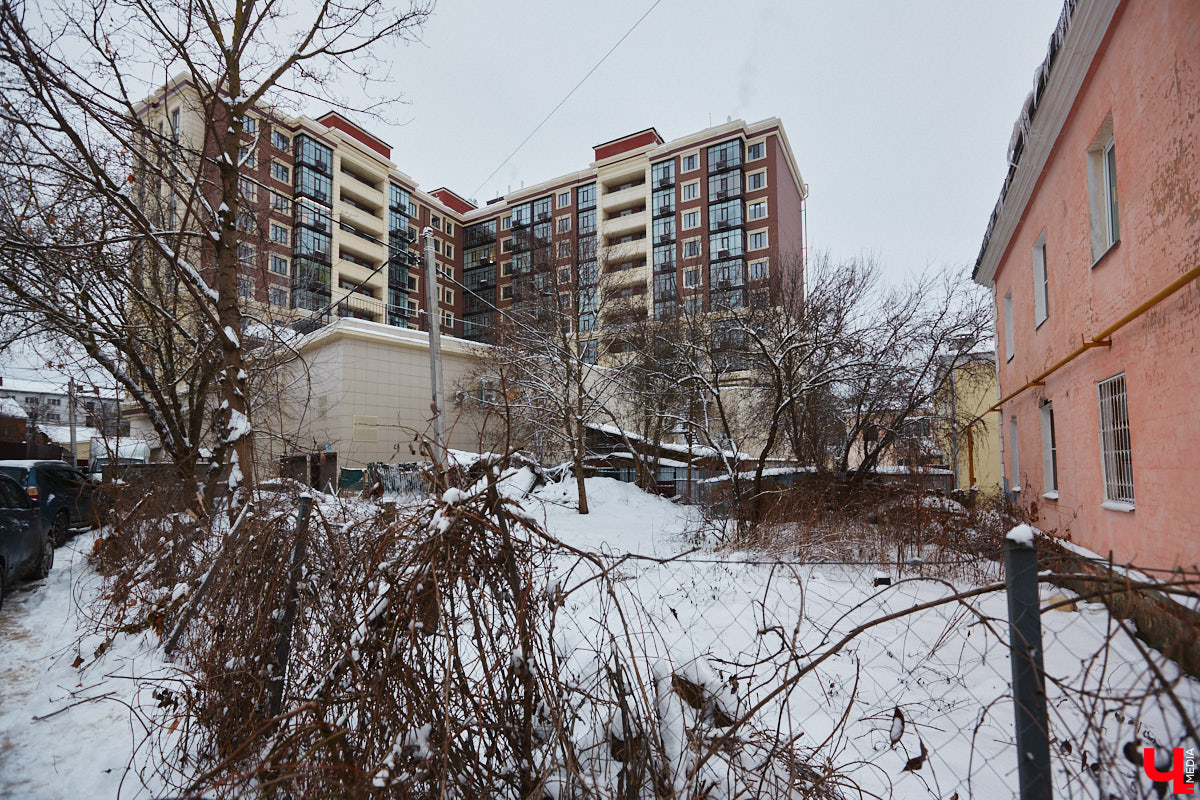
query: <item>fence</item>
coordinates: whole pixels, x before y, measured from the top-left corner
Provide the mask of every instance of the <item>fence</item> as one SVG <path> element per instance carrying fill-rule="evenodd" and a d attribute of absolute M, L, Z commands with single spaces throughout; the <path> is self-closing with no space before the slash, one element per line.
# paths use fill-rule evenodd
<path fill-rule="evenodd" d="M 1129 572 L 1037 541 L 1037 546 L 961 536 L 962 548 L 807 527 L 798 547 L 730 549 L 720 528 L 689 510 L 623 487 L 595 496 L 593 514 L 582 518 L 569 507 L 571 482 L 549 487 L 523 509 L 504 497 L 502 480 L 486 477 L 432 501 L 414 499 L 400 516 L 378 516 L 364 503 L 319 497 L 302 547 L 290 516 L 240 522 L 244 538 L 226 534 L 221 571 L 192 566 L 196 574 L 219 575 L 181 640 L 189 665 L 205 676 L 185 698 L 210 762 L 180 785 L 205 796 L 239 796 L 265 778 L 294 795 L 461 796 L 584 798 L 1042 798 L 1159 797 L 1141 762 L 1144 747 L 1154 747 L 1166 771 L 1171 747 L 1195 747 L 1200 688 L 1186 673 L 1197 575 Z M 1155 608 L 1177 624 L 1150 631 Z M 840 550 L 819 537 L 841 535 Z"/>

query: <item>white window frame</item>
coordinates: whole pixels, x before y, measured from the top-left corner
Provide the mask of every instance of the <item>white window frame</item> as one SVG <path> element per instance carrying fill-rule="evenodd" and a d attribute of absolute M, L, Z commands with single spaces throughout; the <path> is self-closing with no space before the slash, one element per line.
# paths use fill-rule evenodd
<path fill-rule="evenodd" d="M 766 139 L 753 142 L 747 144 L 746 154 L 746 161 L 756 161 L 766 157 Z M 762 147 L 762 152 L 756 156 L 752 156 L 751 152 L 754 147 Z"/>
<path fill-rule="evenodd" d="M 756 191 L 767 188 L 768 183 L 766 170 L 761 170 L 750 173 L 748 173 L 746 177 L 746 191 Z M 750 185 L 755 178 L 761 178 L 762 182 L 761 186 L 754 187 Z"/>
<path fill-rule="evenodd" d="M 1011 288 L 1003 298 L 1003 309 L 1005 333 L 1004 331 L 1006 363 L 1014 358 L 1015 352 L 1015 343 L 1013 331 L 1013 300 Z"/>
<path fill-rule="evenodd" d="M 1097 391 L 1103 483 L 1103 507 L 1121 511 L 1133 511 L 1135 502 L 1131 439 L 1125 373 L 1122 372 L 1097 383 Z"/>
<path fill-rule="evenodd" d="M 1048 317 L 1048 283 L 1046 259 L 1045 233 L 1043 230 L 1033 248 L 1033 262 L 1035 313 L 1035 329 L 1040 326 Z"/>
<path fill-rule="evenodd" d="M 1059 490 L 1057 474 L 1057 446 L 1055 424 L 1053 410 L 1053 402 L 1042 402 L 1040 409 L 1042 446 L 1044 498 L 1057 500 L 1059 496 Z"/>
<path fill-rule="evenodd" d="M 748 265 L 748 280 L 759 280 L 769 278 L 770 274 L 769 263 L 769 259 L 763 258 L 750 261 Z"/>
<path fill-rule="evenodd" d="M 568 214 L 557 217 L 556 224 L 556 233 L 568 233 L 571 229 L 571 216 Z"/>
<path fill-rule="evenodd" d="M 700 168 L 699 151 L 697 150 L 682 156 L 680 162 L 680 173 L 687 173 L 696 171 Z M 690 169 L 687 165 L 689 159 L 692 159 L 694 163 Z"/>
<path fill-rule="evenodd" d="M 690 211 L 682 212 L 681 229 L 686 230 L 696 229 L 700 227 L 700 211 L 698 208 Z"/>
<path fill-rule="evenodd" d="M 700 182 L 699 180 L 682 184 L 681 189 L 681 202 L 684 202 L 699 199 L 700 195 Z"/>
<path fill-rule="evenodd" d="M 1009 479 L 1010 491 L 1016 493 L 1021 491 L 1020 477 L 1019 432 L 1016 416 L 1009 418 L 1009 463 L 1011 471 Z"/>
<path fill-rule="evenodd" d="M 768 211 L 766 198 L 765 199 L 747 202 L 746 215 L 747 221 L 754 221 L 764 219 L 768 216 Z M 754 209 L 759 209 L 761 213 L 756 214 Z"/>
<path fill-rule="evenodd" d="M 1120 241 L 1119 207 L 1115 169 L 1115 142 L 1112 116 L 1108 115 L 1086 153 L 1090 238 L 1094 265 Z"/>
<path fill-rule="evenodd" d="M 683 269 L 683 284 L 684 288 L 691 289 L 699 288 L 701 285 L 701 270 L 699 267 Z"/>
<path fill-rule="evenodd" d="M 763 228 L 754 231 L 750 231 L 746 236 L 746 252 L 753 251 L 764 250 L 769 248 L 769 236 L 768 229 Z M 762 237 L 762 242 L 760 246 L 753 246 L 754 237 L 760 234 Z"/>
<path fill-rule="evenodd" d="M 571 197 L 572 193 L 569 189 L 565 191 L 558 192 L 556 198 L 556 208 L 563 208 L 571 206 Z"/>

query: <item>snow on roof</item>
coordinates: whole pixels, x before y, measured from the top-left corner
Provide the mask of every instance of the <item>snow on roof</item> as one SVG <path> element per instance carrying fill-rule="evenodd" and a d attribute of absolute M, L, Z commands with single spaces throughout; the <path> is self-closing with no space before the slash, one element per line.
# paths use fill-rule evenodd
<path fill-rule="evenodd" d="M 52 382 L 17 378 L 6 376 L 0 376 L 0 392 L 11 391 L 33 393 L 60 394 L 67 394 L 65 385 Z"/>
<path fill-rule="evenodd" d="M 0 398 L 0 416 L 21 419 L 27 419 L 28 417 L 21 405 L 15 400 L 11 398 Z"/>
<path fill-rule="evenodd" d="M 680 445 L 664 442 L 660 442 L 653 445 L 662 450 L 684 454 L 689 454 L 694 457 L 701 457 L 717 455 L 722 455 L 728 458 L 740 458 L 741 454 L 734 451 L 724 450 L 720 451 L 705 445 Z M 623 432 L 625 437 L 632 442 L 646 442 L 645 438 L 636 434 L 623 430 L 617 426 L 601 423 L 586 423 L 586 427 L 610 435 L 621 436 Z"/>
<path fill-rule="evenodd" d="M 37 427 L 55 444 L 68 444 L 71 438 L 69 425 L 51 425 L 39 423 Z M 98 429 L 76 425 L 76 443 L 88 442 L 93 438 L 102 436 Z"/>

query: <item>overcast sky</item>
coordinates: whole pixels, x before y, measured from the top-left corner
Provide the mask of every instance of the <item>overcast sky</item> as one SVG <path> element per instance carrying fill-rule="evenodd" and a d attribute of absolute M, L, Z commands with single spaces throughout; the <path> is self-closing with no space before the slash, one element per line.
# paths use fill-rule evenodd
<path fill-rule="evenodd" d="M 652 126 L 668 141 L 728 119 L 782 118 L 804 180 L 810 184 L 808 219 L 811 246 L 843 258 L 873 251 L 895 278 L 926 266 L 973 265 L 990 212 L 1001 187 L 1010 132 L 1061 10 L 1062 0 L 756 1 L 661 0 L 634 31 L 516 156 L 477 192 L 485 179 L 648 8 L 654 0 L 609 0 L 605 2 L 440 0 L 420 43 L 397 51 L 388 85 L 405 94 L 409 104 L 390 111 L 403 125 L 365 124 L 393 146 L 393 160 L 427 190 L 443 185 L 480 201 L 587 166 L 595 144 Z"/>
<path fill-rule="evenodd" d="M 873 252 L 893 280 L 929 265 L 942 270 L 972 265 L 1004 176 L 1006 149 L 1014 122 L 1061 10 L 1062 0 L 861 0 L 750 0 L 740 3 L 705 0 L 662 0 L 537 134 L 485 185 L 484 180 L 652 5 L 654 0 L 608 0 L 603 4 L 573 0 L 440 0 L 419 43 L 396 50 L 384 91 L 404 94 L 408 102 L 387 112 L 399 125 L 363 118 L 364 126 L 393 146 L 393 161 L 427 190 L 443 185 L 482 202 L 510 190 L 583 168 L 593 159 L 591 146 L 653 125 L 668 141 L 733 117 L 751 122 L 774 116 L 781 117 L 810 193 L 808 207 L 809 245 L 841 258 Z M 13 369 L 27 360 L 16 353 L 0 358 L 0 367 L 13 376 L 32 377 L 30 369 Z M 304 110 L 315 117 L 327 109 L 313 104 Z M 341 97 L 354 96 L 354 87 L 337 87 Z"/>

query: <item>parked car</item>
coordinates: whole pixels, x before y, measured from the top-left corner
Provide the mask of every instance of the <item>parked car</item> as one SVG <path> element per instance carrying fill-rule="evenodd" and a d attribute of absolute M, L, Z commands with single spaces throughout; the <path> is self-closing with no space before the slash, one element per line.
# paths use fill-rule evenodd
<path fill-rule="evenodd" d="M 0 461 L 0 475 L 6 475 L 17 482 L 38 507 L 43 522 L 55 547 L 63 545 L 73 527 L 91 527 L 97 523 L 97 515 L 93 508 L 93 496 L 98 485 L 80 471 L 61 461 L 47 460 Z"/>
<path fill-rule="evenodd" d="M 0 605 L 2 605 L 4 591 L 17 580 L 26 577 L 43 578 L 48 575 L 54 560 L 54 548 L 37 506 L 16 481 L 5 475 L 0 475 Z"/>

